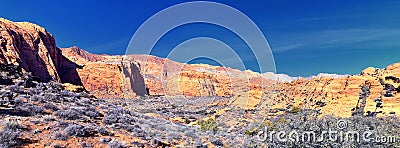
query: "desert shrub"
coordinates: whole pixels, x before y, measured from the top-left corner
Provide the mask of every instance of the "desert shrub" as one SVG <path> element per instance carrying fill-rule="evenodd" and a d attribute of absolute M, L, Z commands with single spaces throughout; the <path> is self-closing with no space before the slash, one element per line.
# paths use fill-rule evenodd
<path fill-rule="evenodd" d="M 221 147 L 225 146 L 224 145 L 223 142 L 219 139 L 215 139 L 210 142 L 216 146 Z"/>
<path fill-rule="evenodd" d="M 163 143 L 163 142 L 157 139 L 151 139 L 151 143 L 152 147 L 162 147 Z"/>
<path fill-rule="evenodd" d="M 202 143 L 201 139 L 197 138 L 196 140 L 195 138 L 194 145 L 196 147 L 202 147 L 203 145 L 203 141 Z"/>
<path fill-rule="evenodd" d="M 75 97 L 82 98 L 90 98 L 90 95 L 88 93 L 84 92 L 79 92 L 81 93 L 77 93 L 76 92 Z"/>
<path fill-rule="evenodd" d="M 6 88 L 12 92 L 21 93 L 25 93 L 24 88 L 20 86 L 16 85 L 11 85 Z"/>
<path fill-rule="evenodd" d="M 145 147 L 145 144 L 140 142 L 135 142 L 137 141 L 130 143 L 135 147 Z"/>
<path fill-rule="evenodd" d="M 9 100 L 13 98 L 14 94 L 13 96 L 14 93 L 13 92 L 3 91 L 5 92 L 1 92 L 1 96 L 0 94 L 1 98 L 5 98 L 9 99 Z"/>
<path fill-rule="evenodd" d="M 126 116 L 119 116 L 118 118 L 118 122 L 120 123 L 131 124 L 136 121 L 131 117 L 128 115 L 124 115 Z"/>
<path fill-rule="evenodd" d="M 0 132 L 0 147 L 12 147 L 21 145 L 22 143 L 21 139 L 19 139 L 21 131 L 21 129 L 20 125 L 16 122 L 6 122 L 3 128 Z"/>
<path fill-rule="evenodd" d="M 75 97 L 75 93 L 71 92 L 67 90 L 61 90 L 59 94 L 64 97 Z"/>
<path fill-rule="evenodd" d="M 56 122 L 56 126 L 65 128 L 66 127 L 70 125 L 70 122 L 67 122 L 62 120 L 59 120 Z"/>
<path fill-rule="evenodd" d="M 21 105 L 25 102 L 24 101 L 22 98 L 18 97 L 14 99 L 14 105 L 16 106 Z"/>
<path fill-rule="evenodd" d="M 257 134 L 259 131 L 257 128 L 250 128 L 246 130 L 245 129 L 245 134 L 249 136 L 253 136 Z"/>
<path fill-rule="evenodd" d="M 20 140 L 18 138 L 20 135 L 20 131 L 11 129 L 4 129 L 0 131 L 0 147 L 11 147 L 16 146 L 20 144 Z"/>
<path fill-rule="evenodd" d="M 89 105 L 90 103 L 90 99 L 86 98 L 81 98 L 80 100 L 79 98 L 79 103 L 82 105 Z"/>
<path fill-rule="evenodd" d="M 132 112 L 129 110 L 119 106 L 116 106 L 112 107 L 113 108 L 107 110 L 106 113 L 109 114 L 115 114 L 119 115 L 126 114 L 133 115 L 134 117 L 135 113 L 133 112 Z M 112 104 L 110 107 L 113 106 Z"/>
<path fill-rule="evenodd" d="M 82 117 L 83 115 L 87 116 L 91 118 L 95 118 L 101 116 L 103 116 L 100 112 L 95 109 L 94 107 L 90 106 L 81 107 L 77 106 L 70 106 L 68 110 L 73 111 L 77 113 Z"/>
<path fill-rule="evenodd" d="M 167 137 L 169 141 L 176 140 L 180 140 L 180 135 L 178 133 L 174 132 L 168 132 L 167 135 Z"/>
<path fill-rule="evenodd" d="M 59 118 L 70 120 L 74 120 L 82 118 L 82 117 L 81 113 L 78 112 L 74 110 L 70 109 L 66 110 L 59 110 L 54 113 L 55 115 L 56 116 L 61 117 Z"/>
<path fill-rule="evenodd" d="M 55 90 L 53 91 L 58 91 L 58 92 L 64 89 L 64 86 L 60 83 L 52 81 L 46 84 L 50 87 L 48 88 L 51 88 Z"/>
<path fill-rule="evenodd" d="M 150 127 L 154 129 L 156 129 L 162 131 L 166 131 L 168 127 L 163 124 L 150 124 Z M 140 122 L 140 124 L 147 124 L 145 122 L 147 121 L 141 120 L 139 120 L 143 122 Z M 157 122 L 150 122 L 153 123 L 159 123 Z"/>
<path fill-rule="evenodd" d="M 23 116 L 32 116 L 40 114 L 42 114 L 46 113 L 43 107 L 34 105 L 35 104 L 27 103 L 23 103 L 23 104 L 16 106 L 15 109 Z"/>
<path fill-rule="evenodd" d="M 69 139 L 69 136 L 65 133 L 57 131 L 57 132 L 54 133 L 54 134 L 51 138 L 55 140 L 63 140 L 64 141 Z"/>
<path fill-rule="evenodd" d="M 197 137 L 197 136 L 194 130 L 187 130 L 184 132 L 184 136 L 193 138 Z"/>
<path fill-rule="evenodd" d="M 292 113 L 297 113 L 303 110 L 301 108 L 297 106 L 293 106 L 290 111 Z"/>
<path fill-rule="evenodd" d="M 113 139 L 109 138 L 101 138 L 100 137 L 99 142 L 104 143 L 108 143 Z"/>
<path fill-rule="evenodd" d="M 93 147 L 92 144 L 84 142 L 80 144 L 82 145 L 81 146 L 86 148 L 87 147 Z"/>
<path fill-rule="evenodd" d="M 63 148 L 63 146 L 61 144 L 57 143 L 58 144 L 54 144 L 53 147 L 54 148 Z"/>
<path fill-rule="evenodd" d="M 130 125 L 122 124 L 118 124 L 118 126 L 125 130 L 129 132 L 131 132 L 131 134 L 136 136 L 137 137 L 144 137 L 146 136 L 146 132 L 143 130 L 137 125 Z"/>
<path fill-rule="evenodd" d="M 10 100 L 9 99 L 5 99 L 1 98 L 0 101 L 0 105 L 9 104 L 10 102 Z"/>
<path fill-rule="evenodd" d="M 114 134 L 106 130 L 106 128 L 102 126 L 98 126 L 96 129 L 96 132 L 102 135 L 106 136 L 109 135 L 107 136 L 111 136 Z"/>
<path fill-rule="evenodd" d="M 47 115 L 46 114 L 43 118 L 45 122 L 56 121 L 56 120 L 53 116 Z"/>
<path fill-rule="evenodd" d="M 101 115 L 102 114 L 97 111 L 87 111 L 86 110 L 85 115 L 91 118 L 95 118 L 101 116 Z"/>
<path fill-rule="evenodd" d="M 113 114 L 109 115 L 107 115 L 103 118 L 102 122 L 105 124 L 112 125 L 110 124 L 117 123 L 118 119 L 117 115 Z"/>
<path fill-rule="evenodd" d="M 46 109 L 49 109 L 55 111 L 59 110 L 59 109 L 55 104 L 51 103 L 46 103 L 42 106 Z"/>
<path fill-rule="evenodd" d="M 102 114 L 93 107 L 87 107 L 82 110 L 85 115 L 91 118 L 95 118 L 100 116 L 104 116 Z"/>
<path fill-rule="evenodd" d="M 32 95 L 36 95 L 40 93 L 41 91 L 36 88 L 29 88 L 28 90 L 28 94 Z"/>
<path fill-rule="evenodd" d="M 64 97 L 61 99 L 65 102 L 73 102 L 73 103 L 77 102 L 77 98 L 73 97 Z"/>
<path fill-rule="evenodd" d="M 29 98 L 33 101 L 41 102 L 44 102 L 43 96 L 37 95 L 31 95 L 33 96 Z"/>
<path fill-rule="evenodd" d="M 86 127 L 81 125 L 75 124 L 71 124 L 65 128 L 64 131 L 68 136 L 84 137 L 88 137 L 93 135 L 93 129 L 90 127 Z"/>
<path fill-rule="evenodd" d="M 24 128 L 22 127 L 21 126 L 18 122 L 19 121 L 10 120 L 12 121 L 9 121 L 5 122 L 3 126 L 5 127 L 2 129 L 12 129 L 15 130 Z"/>
<path fill-rule="evenodd" d="M 69 136 L 75 136 L 82 137 L 86 135 L 86 133 L 83 129 L 85 128 L 83 126 L 74 124 L 72 124 L 68 126 L 64 129 L 64 132 Z"/>
<path fill-rule="evenodd" d="M 115 140 L 112 140 L 110 143 L 109 141 L 108 148 L 126 148 L 127 147 L 125 143 L 122 143 Z"/>
<path fill-rule="evenodd" d="M 108 124 L 118 123 L 131 124 L 136 121 L 134 119 L 130 114 L 130 111 L 128 111 L 121 109 L 113 109 L 111 110 L 106 112 L 106 114 L 104 118 L 103 119 L 103 123 Z"/>
<path fill-rule="evenodd" d="M 82 125 L 74 123 L 70 124 L 72 123 L 64 122 L 66 123 L 63 129 L 64 129 L 63 132 L 64 133 L 68 136 L 84 137 L 88 137 L 93 136 L 96 134 L 100 134 L 106 136 L 113 136 L 114 134 L 108 131 L 107 130 L 106 128 L 102 126 L 97 126 L 99 125 L 91 123 L 93 124 Z"/>
<path fill-rule="evenodd" d="M 60 97 L 53 93 L 44 93 L 43 96 L 43 100 L 49 101 L 57 103 L 60 103 L 61 101 Z"/>
<path fill-rule="evenodd" d="M 200 119 L 199 122 L 200 128 L 202 132 L 210 131 L 215 133 L 219 130 L 218 129 L 217 127 L 218 127 L 215 117 L 211 117 L 211 116 L 207 119 Z"/>

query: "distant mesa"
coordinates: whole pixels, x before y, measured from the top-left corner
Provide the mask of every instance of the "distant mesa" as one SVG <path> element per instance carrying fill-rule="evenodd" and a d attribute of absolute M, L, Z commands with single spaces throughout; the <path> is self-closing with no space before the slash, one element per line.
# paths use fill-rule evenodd
<path fill-rule="evenodd" d="M 318 78 L 340 78 L 349 76 L 351 75 L 346 75 L 334 74 L 324 73 L 320 73 L 315 76 L 306 77 L 309 79 Z"/>
<path fill-rule="evenodd" d="M 300 78 L 303 78 L 301 77 L 292 77 L 286 74 L 276 74 L 271 72 L 267 72 L 262 74 L 265 79 L 275 80 L 281 82 L 290 82 L 294 80 L 296 80 Z"/>

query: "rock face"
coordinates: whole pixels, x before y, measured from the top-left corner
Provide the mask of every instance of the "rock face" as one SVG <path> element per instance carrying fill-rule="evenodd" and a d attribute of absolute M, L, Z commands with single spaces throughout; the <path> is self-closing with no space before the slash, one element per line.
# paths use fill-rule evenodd
<path fill-rule="evenodd" d="M 167 59 L 144 55 L 115 56 L 99 55 L 90 54 L 76 47 L 62 49 L 63 54 L 72 61 L 85 66 L 77 71 L 85 88 L 97 96 L 103 98 L 129 98 L 138 95 L 156 95 L 179 96 L 179 95 L 201 97 L 216 96 L 232 98 L 231 104 L 239 106 L 252 108 L 260 101 L 263 94 L 263 88 L 269 85 L 273 86 L 275 81 L 263 78 L 263 75 L 249 71 L 242 71 L 234 69 L 202 64 L 185 64 L 172 61 Z"/>
<path fill-rule="evenodd" d="M 23 70 L 30 72 L 44 82 L 53 81 L 78 85 L 82 85 L 88 90 L 100 97 L 134 97 L 136 94 L 143 95 L 147 94 L 143 79 L 134 63 L 129 63 L 122 64 L 122 57 L 113 57 L 107 62 L 107 56 L 95 55 L 75 47 L 60 49 L 56 46 L 54 37 L 42 27 L 28 22 L 14 22 L 0 18 L 0 64 L 17 64 L 21 66 Z M 8 80 L 2 80 L 5 84 Z"/>
<path fill-rule="evenodd" d="M 39 77 L 41 81 L 45 81 L 46 82 L 52 80 L 60 82 L 66 82 L 74 84 L 81 85 L 81 83 L 75 69 L 79 67 L 78 65 L 70 61 L 62 55 L 61 50 L 57 48 L 53 36 L 40 26 L 26 22 L 12 22 L 2 18 L 0 18 L 0 63 L 5 64 L 13 64 L 18 63 L 25 71 L 32 72 L 32 74 Z"/>
<path fill-rule="evenodd" d="M 137 63 L 128 61 L 124 61 L 123 56 L 116 56 L 98 55 L 89 53 L 77 47 L 73 47 L 69 48 L 62 48 L 62 53 L 70 60 L 84 66 L 80 69 L 77 69 L 77 72 L 85 88 L 96 96 L 102 98 L 132 98 L 137 95 L 142 96 L 147 95 L 145 83 L 142 75 L 139 70 Z"/>
<path fill-rule="evenodd" d="M 264 79 L 262 74 L 257 73 L 250 71 L 242 71 L 235 69 L 216 66 L 212 66 L 205 64 L 185 64 L 172 61 L 164 58 L 160 58 L 152 56 L 140 55 L 128 55 L 126 61 L 133 61 L 139 63 L 141 71 L 144 76 L 146 86 L 149 90 L 150 95 L 160 95 L 177 96 L 181 95 L 188 96 L 201 96 L 205 97 L 210 96 L 217 96 L 231 98 L 231 102 L 230 103 L 241 107 L 252 108 L 260 101 L 263 94 L 263 88 L 274 85 L 275 81 L 268 79 Z"/>
<path fill-rule="evenodd" d="M 322 114 L 327 115 L 334 114 L 334 115 L 347 117 L 352 115 L 352 111 L 355 111 L 362 107 L 364 111 L 360 114 L 367 115 L 367 112 L 376 112 L 383 111 L 377 116 L 388 114 L 391 112 L 399 112 L 400 106 L 400 97 L 397 93 L 399 89 L 399 75 L 400 77 L 399 63 L 388 66 L 386 69 L 378 69 L 370 67 L 363 70 L 361 74 L 357 75 L 334 78 L 327 77 L 313 78 L 309 80 L 305 79 L 296 80 L 290 83 L 280 83 L 277 85 L 275 97 L 276 102 L 274 106 L 277 108 L 283 108 L 287 106 L 297 106 L 305 108 L 321 110 Z M 377 100 L 382 100 L 383 104 L 382 107 L 377 107 Z M 368 95 L 364 95 L 363 88 L 368 88 Z"/>
<path fill-rule="evenodd" d="M 108 90 L 108 93 L 94 93 L 103 97 L 111 94 L 115 97 L 126 97 L 126 92 L 145 92 L 143 85 L 147 88 L 150 95 L 185 96 L 217 96 L 230 98 L 229 104 L 250 109 L 259 106 L 269 106 L 276 109 L 289 108 L 295 106 L 304 109 L 314 109 L 319 110 L 325 115 L 333 114 L 337 116 L 347 117 L 352 115 L 353 110 L 359 108 L 360 101 L 364 102 L 362 115 L 366 115 L 368 111 L 370 112 L 381 111 L 386 114 L 393 112 L 400 112 L 400 97 L 396 96 L 399 89 L 400 64 L 394 64 L 389 66 L 383 70 L 372 68 L 368 68 L 359 75 L 345 75 L 323 74 L 314 77 L 306 78 L 298 78 L 283 82 L 271 80 L 271 75 L 261 74 L 249 71 L 242 71 L 234 69 L 202 64 L 185 64 L 172 61 L 167 59 L 144 55 L 114 56 L 100 56 L 95 59 L 102 59 L 88 61 L 98 55 L 89 54 L 85 52 L 86 58 L 77 54 L 64 54 L 71 59 L 82 65 L 87 65 L 82 69 L 77 69 L 87 90 Z M 369 88 L 369 95 L 360 100 L 360 94 L 364 86 Z M 378 98 L 382 98 L 384 104 L 384 108 L 376 108 L 376 102 L 373 102 Z M 120 71 L 132 71 L 129 73 L 141 73 L 141 75 L 134 76 Z M 121 63 L 136 63 L 133 69 Z M 139 80 L 139 85 L 134 86 L 132 80 Z M 267 98 L 271 99 L 262 104 L 261 100 Z M 67 51 L 79 51 L 77 50 L 64 50 Z M 103 74 L 95 73 L 99 71 Z"/>
<path fill-rule="evenodd" d="M 92 54 L 86 51 L 81 49 L 76 46 L 72 46 L 74 47 L 66 48 L 61 48 L 62 52 L 63 55 L 69 58 L 76 63 L 82 65 L 86 64 L 88 62 L 96 62 L 101 61 L 106 59 L 101 56 L 101 55 Z"/>

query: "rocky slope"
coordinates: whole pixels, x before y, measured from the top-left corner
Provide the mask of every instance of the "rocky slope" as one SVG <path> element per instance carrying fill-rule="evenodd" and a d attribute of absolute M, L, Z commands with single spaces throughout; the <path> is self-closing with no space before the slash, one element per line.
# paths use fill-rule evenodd
<path fill-rule="evenodd" d="M 134 106 L 127 106 L 126 101 L 122 99 L 116 100 L 109 99 L 105 100 L 99 100 L 81 89 L 77 89 L 70 91 L 66 89 L 67 85 L 52 81 L 47 82 L 43 82 L 29 73 L 23 71 L 19 65 L 7 64 L 9 65 L 0 64 L 1 75 L 0 88 L 0 147 L 108 147 L 160 147 L 171 146 L 173 141 L 165 137 L 161 140 L 157 140 L 156 137 L 148 135 L 158 129 L 148 127 L 152 124 L 161 124 L 169 129 L 169 131 L 188 131 L 199 132 L 197 129 L 183 125 L 179 126 L 175 125 L 170 121 L 162 118 L 158 119 L 139 112 L 134 112 L 129 108 Z"/>
<path fill-rule="evenodd" d="M 361 74 L 357 75 L 333 78 L 331 77 L 317 77 L 309 80 L 303 79 L 296 80 L 290 83 L 280 83 L 277 87 L 276 99 L 278 99 L 277 106 L 282 105 L 298 106 L 303 108 L 320 109 L 324 115 L 334 114 L 340 116 L 351 116 L 353 112 L 358 108 L 360 108 L 361 99 L 366 99 L 365 103 L 363 104 L 364 108 L 363 114 L 367 116 L 367 112 L 378 112 L 383 111 L 378 115 L 386 115 L 392 113 L 392 114 L 400 111 L 400 96 L 396 94 L 399 87 L 399 82 L 397 80 L 399 76 L 399 63 L 391 65 L 384 69 L 377 69 L 370 67 L 364 70 Z M 362 87 L 364 86 L 368 87 L 368 94 L 365 98 L 362 94 Z M 382 107 L 377 107 L 376 99 L 381 99 L 383 103 Z"/>

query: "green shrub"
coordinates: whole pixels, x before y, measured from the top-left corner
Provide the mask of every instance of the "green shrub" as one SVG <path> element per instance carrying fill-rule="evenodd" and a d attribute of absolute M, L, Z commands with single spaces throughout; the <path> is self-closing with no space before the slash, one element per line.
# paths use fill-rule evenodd
<path fill-rule="evenodd" d="M 259 131 L 257 128 L 249 128 L 251 129 L 245 130 L 245 134 L 249 136 L 253 136 L 257 134 Z"/>
<path fill-rule="evenodd" d="M 200 119 L 199 122 L 200 128 L 202 132 L 211 131 L 215 133 L 218 131 L 218 127 L 215 117 L 212 117 L 210 115 L 208 119 Z"/>
<path fill-rule="evenodd" d="M 297 113 L 302 111 L 302 109 L 296 106 L 293 106 L 290 111 L 292 113 Z"/>

